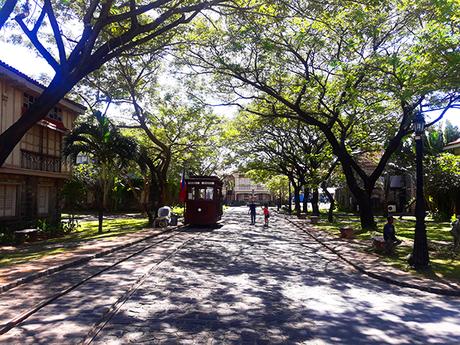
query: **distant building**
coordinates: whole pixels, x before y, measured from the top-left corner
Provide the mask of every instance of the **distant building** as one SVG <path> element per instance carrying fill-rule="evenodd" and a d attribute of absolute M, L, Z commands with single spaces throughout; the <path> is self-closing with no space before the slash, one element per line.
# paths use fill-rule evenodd
<path fill-rule="evenodd" d="M 37 219 L 46 219 L 50 222 L 56 222 L 60 215 L 59 191 L 64 182 L 70 175 L 70 166 L 66 164 L 62 157 L 63 136 L 72 128 L 77 116 L 85 111 L 85 107 L 68 99 L 62 99 L 47 116 L 32 127 L 15 147 L 5 162 L 0 168 L 0 226 L 11 225 L 34 224 Z M 31 78 L 8 65 L 0 61 L 0 134 L 8 128 L 19 118 L 43 91 L 46 87 Z"/>
<path fill-rule="evenodd" d="M 223 193 L 225 202 L 229 204 L 243 204 L 253 200 L 259 203 L 271 203 L 273 199 L 271 192 L 262 184 L 256 183 L 242 173 L 237 172 L 226 176 L 224 179 L 224 189 Z"/>
<path fill-rule="evenodd" d="M 460 155 L 460 138 L 457 140 L 447 144 L 444 148 L 445 151 L 448 151 L 454 154 L 455 155 Z"/>
<path fill-rule="evenodd" d="M 372 208 L 376 214 L 401 214 L 405 213 L 412 214 L 416 208 L 413 202 L 415 197 L 415 182 L 410 174 L 408 174 L 395 168 L 388 168 L 386 171 L 377 181 L 371 195 L 370 200 Z M 338 205 L 341 210 L 354 212 L 359 211 L 358 203 L 347 186 L 337 188 L 335 196 Z M 380 157 L 377 153 L 363 155 L 356 161 L 369 176 L 376 167 Z"/>

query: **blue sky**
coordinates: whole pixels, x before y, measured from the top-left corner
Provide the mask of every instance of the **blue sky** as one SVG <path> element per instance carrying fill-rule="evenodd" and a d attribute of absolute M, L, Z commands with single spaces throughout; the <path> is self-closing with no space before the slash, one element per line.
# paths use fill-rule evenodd
<path fill-rule="evenodd" d="M 38 79 L 41 74 L 52 76 L 54 72 L 44 59 L 38 56 L 35 52 L 24 46 L 7 43 L 0 38 L 0 59 L 26 74 L 36 79 Z M 460 109 L 450 109 L 444 118 L 447 119 L 454 124 L 460 127 Z M 217 113 L 222 113 L 224 115 L 229 113 L 228 107 L 215 107 L 214 110 Z M 434 117 L 437 114 L 433 114 Z"/>

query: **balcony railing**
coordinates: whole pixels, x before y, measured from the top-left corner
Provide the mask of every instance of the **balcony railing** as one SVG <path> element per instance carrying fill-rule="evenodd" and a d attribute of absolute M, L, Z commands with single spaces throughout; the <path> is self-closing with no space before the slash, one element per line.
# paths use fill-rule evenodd
<path fill-rule="evenodd" d="M 62 163 L 61 157 L 52 156 L 25 150 L 21 150 L 21 168 L 36 170 L 52 172 L 61 172 L 61 161 Z"/>
<path fill-rule="evenodd" d="M 267 188 L 262 186 L 246 185 L 236 185 L 234 188 L 235 191 L 250 191 L 254 190 L 254 192 L 264 192 L 268 190 Z"/>

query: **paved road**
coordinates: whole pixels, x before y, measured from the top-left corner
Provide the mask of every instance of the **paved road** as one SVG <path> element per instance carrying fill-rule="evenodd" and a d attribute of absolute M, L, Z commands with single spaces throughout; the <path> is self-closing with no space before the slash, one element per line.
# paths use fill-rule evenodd
<path fill-rule="evenodd" d="M 0 344 L 64 344 L 79 343 L 107 309 L 137 279 L 154 267 L 152 271 L 92 341 L 96 344 L 125 344 L 129 343 L 164 344 L 460 344 L 460 299 L 432 295 L 415 290 L 399 288 L 361 275 L 344 264 L 334 255 L 280 218 L 272 217 L 270 228 L 265 229 L 260 225 L 250 226 L 246 208 L 232 208 L 226 214 L 222 227 L 214 230 L 202 229 L 182 234 L 177 238 L 163 242 L 161 246 L 134 260 L 128 262 L 108 275 L 87 283 L 64 298 L 45 308 L 15 329 L 0 338 Z"/>
<path fill-rule="evenodd" d="M 151 344 L 390 344 L 460 344 L 460 300 L 397 287 L 363 276 L 352 270 L 304 234 L 295 231 L 282 219 L 273 217 L 270 229 L 248 225 L 249 221 L 245 208 L 234 208 L 227 213 L 223 227 L 206 234 L 205 238 L 193 241 L 164 264 L 131 298 L 110 321 L 95 340 L 96 344 L 142 343 Z"/>
<path fill-rule="evenodd" d="M 69 288 L 75 284 L 102 270 L 107 270 L 102 274 L 96 276 L 85 283 L 39 310 L 17 326 L 6 333 L 0 336 L 0 344 L 78 344 L 86 337 L 92 326 L 98 322 L 114 303 L 118 301 L 140 279 L 147 273 L 155 268 L 187 242 L 186 241 L 199 235 L 192 232 L 188 233 L 178 232 L 173 234 L 167 233 L 150 239 L 107 256 L 92 260 L 86 265 L 61 271 L 51 276 L 38 279 L 29 284 L 19 286 L 0 295 L 0 323 L 2 327 L 10 320 L 26 312 L 39 303 Z M 127 259 L 127 257 L 147 247 L 151 246 L 140 254 Z M 111 268 L 112 264 L 122 260 L 119 264 Z"/>

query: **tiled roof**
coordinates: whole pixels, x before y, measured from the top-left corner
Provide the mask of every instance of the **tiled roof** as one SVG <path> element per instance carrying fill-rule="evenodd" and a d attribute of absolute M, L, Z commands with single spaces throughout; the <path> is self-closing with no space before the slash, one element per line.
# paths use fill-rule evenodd
<path fill-rule="evenodd" d="M 8 64 L 1 60 L 0 61 L 0 67 L 2 67 L 6 69 L 20 77 L 28 82 L 33 84 L 43 90 L 47 87 L 29 76 L 25 74 Z M 70 99 L 64 97 L 65 101 L 66 101 L 72 104 L 77 107 L 82 109 L 82 111 L 86 110 L 86 107 Z"/>
<path fill-rule="evenodd" d="M 43 89 L 47 88 L 45 86 L 34 79 L 23 73 L 18 70 L 10 65 L 0 60 L 0 66 L 1 66 L 7 69 L 21 77 Z"/>

